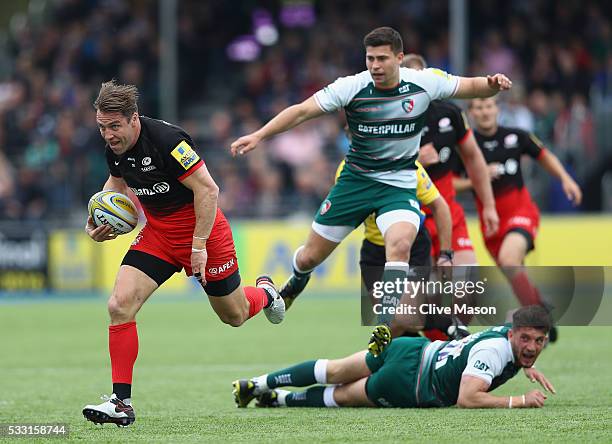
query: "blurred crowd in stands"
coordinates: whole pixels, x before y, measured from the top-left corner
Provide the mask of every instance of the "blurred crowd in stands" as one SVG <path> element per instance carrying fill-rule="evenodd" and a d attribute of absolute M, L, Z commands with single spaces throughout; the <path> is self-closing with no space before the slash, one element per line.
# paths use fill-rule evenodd
<path fill-rule="evenodd" d="M 231 159 L 227 149 L 234 138 L 258 128 L 282 108 L 304 99 L 338 77 L 365 69 L 361 39 L 370 29 L 390 24 L 402 33 L 406 52 L 422 53 L 430 65 L 454 72 L 449 60 L 449 24 L 447 1 L 410 0 L 313 2 L 316 20 L 312 27 L 288 27 L 278 23 L 279 39 L 273 46 L 264 47 L 256 60 L 247 63 L 228 60 L 225 49 L 234 37 L 251 31 L 251 2 L 204 2 L 185 0 L 178 2 L 179 71 L 179 123 L 191 134 L 221 190 L 220 205 L 229 217 L 254 217 L 261 218 L 311 216 L 331 186 L 337 164 L 348 148 L 341 114 L 323 117 L 273 139 L 242 159 Z M 2 60 L 9 65 L 0 81 L 0 220 L 47 220 L 69 214 L 82 216 L 88 197 L 100 189 L 108 174 L 92 104 L 101 82 L 113 78 L 137 85 L 141 91 L 140 112 L 151 117 L 160 117 L 158 94 L 159 32 L 157 2 L 117 0 L 62 0 L 45 2 L 40 12 L 14 16 L 5 31 Z M 501 96 L 501 124 L 531 130 L 568 165 L 586 191 L 586 210 L 612 209 L 610 194 L 593 192 L 604 180 L 612 149 L 612 22 L 606 0 L 517 0 L 501 4 L 484 0 L 473 0 L 469 3 L 469 75 L 504 72 L 514 80 L 513 92 Z M 527 167 L 528 181 L 543 211 L 568 211 L 558 187 L 540 170 Z M 273 18 L 277 17 L 283 1 L 262 2 Z"/>

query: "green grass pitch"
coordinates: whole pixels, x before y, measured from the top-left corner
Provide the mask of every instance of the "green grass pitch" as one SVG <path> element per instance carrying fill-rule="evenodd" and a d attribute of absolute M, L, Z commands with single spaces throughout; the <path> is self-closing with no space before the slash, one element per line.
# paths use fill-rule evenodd
<path fill-rule="evenodd" d="M 56 302 L 0 303 L 0 423 L 67 423 L 70 428 L 69 440 L 88 442 L 326 442 L 569 442 L 612 442 L 612 327 L 560 328 L 560 342 L 546 349 L 538 362 L 538 368 L 545 373 L 557 388 L 558 395 L 549 397 L 545 408 L 536 410 L 380 409 L 235 409 L 231 392 L 231 380 L 252 376 L 308 359 L 341 357 L 365 347 L 371 329 L 359 326 L 359 307 L 354 299 L 322 295 L 315 297 L 303 296 L 292 308 L 283 324 L 273 327 L 261 315 L 239 328 L 231 328 L 220 323 L 204 298 L 154 295 L 138 316 L 140 350 L 135 372 L 133 398 L 138 420 L 131 428 L 121 429 L 109 424 L 101 427 L 85 421 L 81 414 L 82 405 L 98 402 L 100 393 L 110 394 L 110 367 L 107 349 L 107 316 L 104 298 L 65 300 Z M 535 387 L 520 374 L 496 392 L 520 394 Z"/>

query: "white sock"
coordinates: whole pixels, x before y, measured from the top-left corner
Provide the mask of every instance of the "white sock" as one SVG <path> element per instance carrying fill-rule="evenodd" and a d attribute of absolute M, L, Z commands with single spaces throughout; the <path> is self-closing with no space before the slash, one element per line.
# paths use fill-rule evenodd
<path fill-rule="evenodd" d="M 336 387 L 337 386 L 333 385 L 325 388 L 323 395 L 323 400 L 326 407 L 339 407 L 334 398 L 334 392 Z"/>
<path fill-rule="evenodd" d="M 255 395 L 259 395 L 269 390 L 267 383 L 267 380 L 268 374 L 266 374 L 253 378 L 252 379 L 252 380 L 255 384 L 255 388 L 254 393 Z"/>
<path fill-rule="evenodd" d="M 275 389 L 277 394 L 277 398 L 278 404 L 281 407 L 286 407 L 286 396 L 291 393 L 290 391 L 286 390 L 279 389 Z"/>
<path fill-rule="evenodd" d="M 327 384 L 327 377 L 326 373 L 329 360 L 327 359 L 320 359 L 315 362 L 314 369 L 314 376 L 317 383 L 322 384 Z"/>
<path fill-rule="evenodd" d="M 396 270 L 402 270 L 408 272 L 409 268 L 409 264 L 407 262 L 399 261 L 390 261 L 385 263 L 385 270 L 389 269 Z"/>

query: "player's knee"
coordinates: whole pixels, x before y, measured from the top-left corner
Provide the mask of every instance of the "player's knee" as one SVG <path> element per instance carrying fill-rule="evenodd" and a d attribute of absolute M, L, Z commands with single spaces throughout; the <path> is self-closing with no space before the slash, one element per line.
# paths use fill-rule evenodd
<path fill-rule="evenodd" d="M 350 405 L 349 398 L 347 395 L 347 391 L 342 389 L 342 386 L 337 386 L 335 390 L 334 389 L 333 397 L 336 404 L 340 407 L 349 407 Z"/>
<path fill-rule="evenodd" d="M 298 266 L 302 270 L 310 270 L 316 267 L 320 262 L 319 258 L 316 251 L 311 248 L 303 248 L 299 253 L 296 261 Z"/>
<path fill-rule="evenodd" d="M 402 238 L 393 239 L 388 243 L 386 247 L 387 251 L 386 252 L 388 260 L 397 261 L 406 261 L 409 256 L 410 251 L 412 243 L 410 240 L 402 237 Z"/>
<path fill-rule="evenodd" d="M 233 327 L 238 327 L 242 325 L 246 321 L 248 317 L 248 313 L 244 313 L 236 310 L 237 311 L 228 312 L 220 314 L 219 315 L 220 320 L 224 323 L 229 325 Z"/>
<path fill-rule="evenodd" d="M 134 312 L 134 308 L 131 302 L 133 298 L 119 292 L 114 291 L 110 298 L 108 302 L 108 310 L 111 320 L 116 321 L 126 321 L 133 316 Z"/>
<path fill-rule="evenodd" d="M 339 360 L 329 360 L 326 369 L 326 382 L 329 384 L 335 384 L 340 382 L 340 370 L 341 366 Z"/>
<path fill-rule="evenodd" d="M 500 252 L 497 259 L 498 265 L 502 267 L 516 267 L 521 266 L 522 262 L 521 258 L 515 254 L 510 252 Z"/>

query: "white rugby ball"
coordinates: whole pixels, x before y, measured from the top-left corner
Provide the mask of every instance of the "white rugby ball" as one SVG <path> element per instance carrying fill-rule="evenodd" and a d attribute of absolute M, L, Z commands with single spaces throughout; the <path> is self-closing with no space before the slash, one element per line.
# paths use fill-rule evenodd
<path fill-rule="evenodd" d="M 134 229 L 138 222 L 138 213 L 136 208 L 132 201 L 126 196 L 120 193 L 113 191 L 107 190 L 98 192 L 91 197 L 88 204 L 88 213 L 92 218 L 95 226 L 108 225 L 112 228 L 113 232 L 118 235 L 128 233 Z"/>

